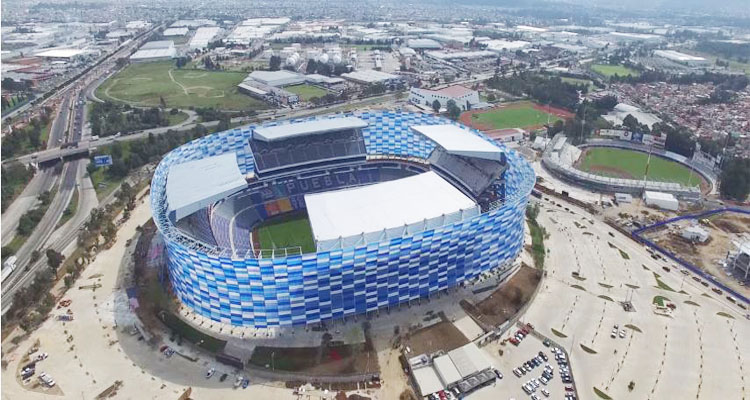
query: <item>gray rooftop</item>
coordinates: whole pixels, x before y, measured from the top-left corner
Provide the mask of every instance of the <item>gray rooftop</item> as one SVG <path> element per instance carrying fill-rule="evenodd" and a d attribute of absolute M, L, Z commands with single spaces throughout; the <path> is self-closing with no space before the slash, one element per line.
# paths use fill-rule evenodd
<path fill-rule="evenodd" d="M 341 118 L 321 119 L 280 125 L 268 127 L 262 127 L 254 129 L 253 139 L 268 142 L 298 137 L 307 136 L 342 130 L 349 129 L 359 129 L 367 127 L 368 123 L 359 118 L 353 117 L 343 117 Z"/>

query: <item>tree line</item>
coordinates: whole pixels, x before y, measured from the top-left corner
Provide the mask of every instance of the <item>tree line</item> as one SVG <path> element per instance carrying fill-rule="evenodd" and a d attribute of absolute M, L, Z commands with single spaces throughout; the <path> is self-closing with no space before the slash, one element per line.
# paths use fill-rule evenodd
<path fill-rule="evenodd" d="M 51 118 L 52 108 L 46 107 L 38 117 L 32 118 L 28 125 L 22 128 L 13 130 L 2 138 L 2 147 L 0 151 L 3 159 L 10 158 L 29 152 L 40 150 L 46 147 L 43 137 Z"/>
<path fill-rule="evenodd" d="M 13 162 L 2 166 L 0 177 L 1 183 L 0 188 L 1 194 L 0 208 L 2 208 L 2 212 L 4 212 L 14 198 L 27 183 L 31 180 L 34 175 L 34 169 L 17 162 Z"/>
<path fill-rule="evenodd" d="M 169 125 L 169 121 L 167 113 L 165 110 L 155 107 L 145 109 L 132 107 L 127 104 L 120 104 L 107 101 L 103 103 L 93 103 L 89 117 L 92 135 L 105 136 L 109 136 L 118 133 L 123 133 Z M 162 105 L 166 105 L 162 98 Z"/>
<path fill-rule="evenodd" d="M 529 96 L 542 104 L 546 104 L 570 110 L 574 110 L 578 106 L 579 100 L 579 92 L 586 93 L 588 89 L 587 85 L 581 84 L 574 84 L 562 81 L 560 77 L 546 77 L 538 74 L 526 72 L 520 72 L 507 77 L 496 75 L 491 78 L 487 81 L 487 86 L 491 88 L 500 90 L 511 94 L 515 96 Z"/>

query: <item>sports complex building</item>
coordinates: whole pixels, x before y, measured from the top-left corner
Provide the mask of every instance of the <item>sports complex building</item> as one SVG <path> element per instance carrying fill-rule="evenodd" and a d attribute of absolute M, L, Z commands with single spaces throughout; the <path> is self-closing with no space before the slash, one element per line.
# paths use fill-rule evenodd
<path fill-rule="evenodd" d="M 533 169 L 519 154 L 449 120 L 423 114 L 394 112 L 378 112 L 327 116 L 238 128 L 197 139 L 170 152 L 157 167 L 152 181 L 151 196 L 154 219 L 167 244 L 169 280 L 178 299 L 196 313 L 218 322 L 240 326 L 267 327 L 309 324 L 369 312 L 435 294 L 495 268 L 509 268 L 522 247 L 525 207 L 535 180 Z"/>

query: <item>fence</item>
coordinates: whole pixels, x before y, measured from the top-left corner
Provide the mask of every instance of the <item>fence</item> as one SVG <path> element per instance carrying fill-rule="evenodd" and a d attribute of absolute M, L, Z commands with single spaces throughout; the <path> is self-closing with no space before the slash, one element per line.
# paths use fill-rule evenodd
<path fill-rule="evenodd" d="M 738 293 L 720 282 L 696 266 L 682 259 L 675 254 L 650 240 L 642 236 L 644 232 L 679 221 L 689 219 L 699 219 L 726 212 L 733 212 L 750 215 L 750 211 L 737 208 L 722 208 L 699 213 L 685 215 L 673 218 L 650 225 L 633 231 L 631 235 L 635 240 L 647 245 L 663 254 L 675 262 L 686 268 L 695 274 L 710 282 L 727 293 L 729 293 L 737 299 L 747 304 L 750 304 L 750 299 Z"/>

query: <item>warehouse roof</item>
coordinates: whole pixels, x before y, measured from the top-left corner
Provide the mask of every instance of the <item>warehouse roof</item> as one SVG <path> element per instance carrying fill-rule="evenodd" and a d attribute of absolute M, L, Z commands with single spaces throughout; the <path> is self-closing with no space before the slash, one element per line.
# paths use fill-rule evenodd
<path fill-rule="evenodd" d="M 164 30 L 163 35 L 164 36 L 184 36 L 188 34 L 189 30 L 187 27 L 177 27 L 175 28 L 168 28 Z"/>
<path fill-rule="evenodd" d="M 175 220 L 179 220 L 247 186 L 247 183 L 239 168 L 235 152 L 220 155 L 187 162 L 172 166 L 169 170 L 166 187 L 167 200 L 169 213 L 175 212 Z"/>
<path fill-rule="evenodd" d="M 382 82 L 395 79 L 399 79 L 399 76 L 375 70 L 359 70 L 348 73 L 341 74 L 341 77 L 354 81 L 362 83 L 371 83 Z"/>
<path fill-rule="evenodd" d="M 151 41 L 147 42 L 140 47 L 139 50 L 163 49 L 174 47 L 174 42 L 170 40 L 162 40 L 160 41 Z"/>
<path fill-rule="evenodd" d="M 433 171 L 429 171 L 421 174 L 371 185 L 320 193 L 308 194 L 304 197 L 314 237 L 317 242 L 381 232 L 426 221 L 463 210 L 476 210 L 476 203 Z"/>
<path fill-rule="evenodd" d="M 415 131 L 427 137 L 442 147 L 449 153 L 462 156 L 481 158 L 498 161 L 502 161 L 503 152 L 500 148 L 486 140 L 456 125 L 447 124 L 445 125 L 420 125 L 410 127 Z"/>
<path fill-rule="evenodd" d="M 51 49 L 35 54 L 40 57 L 57 58 L 71 58 L 78 55 L 87 53 L 86 51 L 81 49 L 76 49 L 69 48 L 65 49 Z"/>
<path fill-rule="evenodd" d="M 294 137 L 315 135 L 330 132 L 351 129 L 359 129 L 367 127 L 368 123 L 357 117 L 342 117 L 340 118 L 319 119 L 273 126 L 255 128 L 253 138 L 267 142 L 292 138 Z"/>

